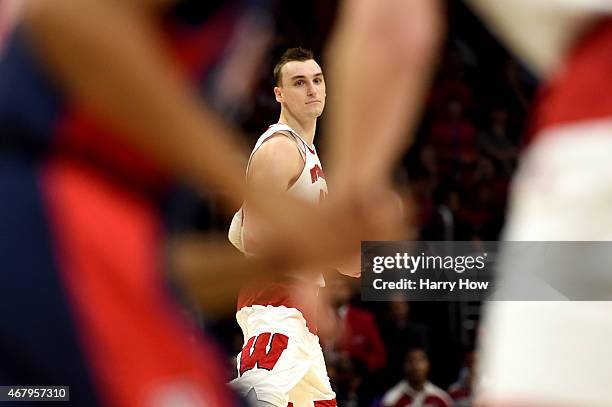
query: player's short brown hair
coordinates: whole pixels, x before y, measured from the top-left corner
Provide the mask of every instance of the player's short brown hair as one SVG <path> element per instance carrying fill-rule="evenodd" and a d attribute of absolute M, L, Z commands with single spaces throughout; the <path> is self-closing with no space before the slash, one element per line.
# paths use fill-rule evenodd
<path fill-rule="evenodd" d="M 281 71 L 283 66 L 287 63 L 293 61 L 299 61 L 301 62 L 309 60 L 314 59 L 314 55 L 311 50 L 300 47 L 296 47 L 294 48 L 290 48 L 285 51 L 277 63 L 275 67 L 273 72 L 275 84 L 280 87 L 282 80 L 282 76 Z"/>

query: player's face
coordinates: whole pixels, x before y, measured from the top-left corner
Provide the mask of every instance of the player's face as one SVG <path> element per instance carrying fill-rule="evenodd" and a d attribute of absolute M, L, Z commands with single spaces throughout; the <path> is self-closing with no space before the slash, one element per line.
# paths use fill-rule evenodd
<path fill-rule="evenodd" d="M 275 88 L 276 99 L 294 116 L 299 119 L 314 119 L 318 117 L 322 114 L 325 104 L 326 92 L 325 83 L 321 68 L 315 60 L 308 60 L 306 61 L 291 61 L 285 64 L 281 69 L 282 77 L 281 86 Z"/>

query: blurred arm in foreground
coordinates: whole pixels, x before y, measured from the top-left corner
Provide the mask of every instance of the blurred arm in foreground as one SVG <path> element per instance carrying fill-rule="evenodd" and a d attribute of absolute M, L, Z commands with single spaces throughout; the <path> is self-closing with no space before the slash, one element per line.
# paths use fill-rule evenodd
<path fill-rule="evenodd" d="M 391 172 L 398 160 L 412 141 L 412 132 L 419 119 L 423 103 L 434 69 L 439 43 L 444 33 L 439 1 L 421 0 L 415 1 L 387 0 L 381 4 L 364 0 L 342 2 L 338 23 L 326 52 L 326 60 L 329 82 L 330 111 L 328 132 L 333 135 L 329 144 L 331 151 L 331 180 L 337 184 L 333 189 L 358 194 L 371 194 L 372 188 L 390 185 Z"/>

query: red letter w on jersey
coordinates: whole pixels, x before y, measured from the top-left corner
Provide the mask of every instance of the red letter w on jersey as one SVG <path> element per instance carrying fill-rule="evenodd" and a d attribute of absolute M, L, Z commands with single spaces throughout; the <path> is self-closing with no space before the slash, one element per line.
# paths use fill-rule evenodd
<path fill-rule="evenodd" d="M 275 333 L 270 340 L 271 333 L 263 333 L 255 337 L 251 337 L 242 350 L 240 361 L 240 373 L 241 377 L 247 371 L 252 369 L 256 366 L 263 369 L 272 370 L 276 364 L 282 353 L 287 348 L 288 342 L 288 337 L 280 333 Z M 269 352 L 265 350 L 270 342 Z"/>
<path fill-rule="evenodd" d="M 321 167 L 317 164 L 310 169 L 311 181 L 311 183 L 315 183 L 319 178 L 323 178 L 324 180 L 325 176 L 324 173 Z"/>

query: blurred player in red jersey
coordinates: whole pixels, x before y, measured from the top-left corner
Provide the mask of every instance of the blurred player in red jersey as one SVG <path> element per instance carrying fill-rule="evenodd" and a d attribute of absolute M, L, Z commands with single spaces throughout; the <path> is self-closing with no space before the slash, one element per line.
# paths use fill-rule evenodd
<path fill-rule="evenodd" d="M 317 332 L 317 291 L 325 284 L 322 273 L 306 273 L 302 270 L 286 269 L 284 281 L 265 281 L 245 287 L 239 295 L 236 318 L 244 334 L 244 348 L 238 356 L 238 377 L 231 382 L 244 396 L 250 393 L 255 405 L 283 407 L 288 404 L 298 407 L 336 407 L 335 395 L 331 388 Z M 263 193 L 272 192 L 292 195 L 316 207 L 328 194 L 326 178 L 313 143 L 318 119 L 325 107 L 326 87 L 323 73 L 311 51 L 300 48 L 291 48 L 284 53 L 274 69 L 275 88 L 274 92 L 281 109 L 278 123 L 271 125 L 260 137 L 256 143 L 247 166 L 247 185 Z M 234 217 L 228 237 L 236 247 L 248 256 L 260 253 L 261 231 L 274 215 L 262 216 L 251 211 L 251 202 L 249 198 Z M 356 267 L 355 275 L 361 271 Z"/>
<path fill-rule="evenodd" d="M 472 0 L 473 6 L 492 27 L 542 79 L 543 87 L 533 111 L 531 142 L 524 155 L 514 182 L 509 214 L 504 236 L 505 240 L 610 240 L 609 196 L 612 191 L 612 163 L 607 157 L 612 143 L 612 104 L 609 75 L 611 70 L 612 4 L 604 1 L 553 0 L 540 2 Z M 334 67 L 329 73 L 334 94 L 341 94 L 346 103 L 340 104 L 330 126 L 338 137 L 332 140 L 337 163 L 345 166 L 354 159 L 360 159 L 365 173 L 384 180 L 410 137 L 405 135 L 406 128 L 414 125 L 426 78 L 431 75 L 433 58 L 442 32 L 437 2 L 426 1 L 408 2 L 389 0 L 382 5 L 358 0 L 344 2 L 339 24 L 328 55 Z M 484 333 L 481 373 L 485 381 L 481 390 L 481 398 L 487 406 L 608 406 L 612 396 L 607 382 L 612 375 L 610 364 L 600 362 L 611 358 L 607 340 L 612 334 L 610 302 L 496 302 L 490 304 Z M 596 260 L 583 257 L 571 266 L 553 260 L 543 265 L 545 275 L 586 298 L 609 300 L 612 283 L 608 257 Z M 542 291 L 536 293 L 540 299 L 569 299 L 554 289 L 549 297 Z M 388 104 L 378 104 L 364 116 L 373 95 Z M 500 278 L 513 276 L 513 270 L 502 267 Z M 340 177 L 349 174 L 339 166 Z M 520 262 L 514 262 L 514 268 L 522 269 Z M 371 148 L 384 154 L 370 154 Z M 351 193 L 360 195 L 356 186 Z M 568 329 L 577 335 L 567 335 Z"/>

